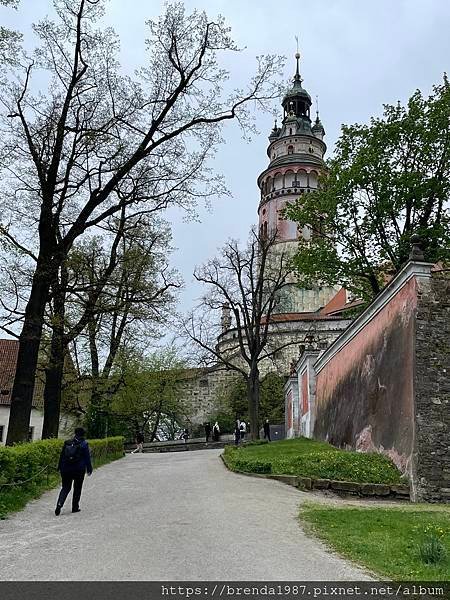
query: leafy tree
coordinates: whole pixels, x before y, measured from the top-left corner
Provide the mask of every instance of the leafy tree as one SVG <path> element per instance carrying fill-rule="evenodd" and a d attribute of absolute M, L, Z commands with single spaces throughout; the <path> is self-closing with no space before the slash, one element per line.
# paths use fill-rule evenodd
<path fill-rule="evenodd" d="M 166 208 L 171 204 L 189 208 L 202 197 L 207 198 L 224 192 L 223 182 L 209 170 L 208 163 L 221 139 L 221 124 L 235 118 L 248 133 L 252 125 L 248 109 L 254 103 L 263 106 L 279 92 L 273 80 L 279 73 L 280 62 L 275 56 L 259 57 L 257 72 L 245 90 L 235 90 L 225 99 L 222 86 L 229 74 L 218 65 L 218 53 L 237 50 L 223 19 L 209 20 L 204 12 L 187 14 L 181 4 L 168 5 L 160 19 L 148 22 L 148 63 L 132 78 L 121 75 L 118 59 L 118 39 L 111 29 L 99 30 L 96 26 L 104 11 L 106 0 L 54 0 L 57 22 L 46 19 L 33 27 L 40 44 L 31 57 L 23 56 L 5 85 L 1 87 L 1 105 L 5 108 L 0 115 L 2 134 L 0 173 L 2 181 L 0 204 L 2 221 L 0 229 L 17 248 L 28 253 L 33 265 L 33 276 L 24 312 L 12 398 L 7 445 L 27 439 L 38 353 L 50 291 L 75 241 L 89 229 L 100 225 L 109 217 L 119 212 L 124 203 L 137 213 Z M 37 91 L 36 81 L 48 82 L 47 89 Z"/>
<path fill-rule="evenodd" d="M 189 416 L 189 408 L 183 400 L 179 391 L 180 374 L 186 368 L 184 363 L 173 348 L 166 348 L 146 356 L 135 355 L 128 353 L 124 353 L 118 362 L 113 375 L 120 383 L 116 392 L 111 398 L 109 404 L 109 413 L 116 419 L 120 419 L 125 423 L 129 433 L 133 436 L 138 432 L 144 433 L 150 442 L 158 438 L 161 431 L 168 439 L 173 439 L 180 426 Z M 87 425 L 91 432 L 96 422 L 88 419 L 93 415 L 89 412 Z"/>
<path fill-rule="evenodd" d="M 158 336 L 158 328 L 172 309 L 175 298 L 172 291 L 180 285 L 177 274 L 168 266 L 171 236 L 167 224 L 160 220 L 144 215 L 127 217 L 124 208 L 118 218 L 112 218 L 104 235 L 91 237 L 76 245 L 61 269 L 61 278 L 52 286 L 51 345 L 44 391 L 44 414 L 43 437 L 57 437 L 64 360 L 70 346 L 77 343 L 82 346 L 86 341 L 90 363 L 91 403 L 99 403 L 101 394 L 109 388 L 108 380 L 116 357 L 125 339 L 128 346 L 139 343 L 139 330 L 143 330 L 146 343 Z"/>
<path fill-rule="evenodd" d="M 274 372 L 269 372 L 262 380 L 260 386 L 260 408 L 259 412 L 261 418 L 258 424 L 258 429 L 267 417 L 271 423 L 279 423 L 284 422 L 284 387 L 285 379 Z M 228 388 L 224 391 L 221 404 L 226 408 L 220 416 L 223 422 L 234 424 L 236 418 L 240 418 L 247 421 L 249 418 L 247 387 L 244 379 L 238 379 Z"/>
<path fill-rule="evenodd" d="M 308 225 L 313 231 L 311 242 L 301 242 L 295 260 L 300 285 L 311 286 L 319 281 L 329 285 L 339 284 L 366 300 L 370 300 L 382 288 L 387 276 L 397 273 L 408 258 L 412 233 L 422 237 L 426 261 L 447 261 L 450 257 L 450 219 L 448 209 L 450 186 L 450 85 L 445 75 L 442 84 L 434 86 L 430 97 L 424 97 L 420 91 L 416 91 L 405 106 L 385 105 L 383 117 L 372 119 L 369 125 L 344 126 L 333 157 L 328 163 L 328 172 L 322 179 L 318 191 L 303 196 L 286 210 L 286 215 L 301 226 Z"/>

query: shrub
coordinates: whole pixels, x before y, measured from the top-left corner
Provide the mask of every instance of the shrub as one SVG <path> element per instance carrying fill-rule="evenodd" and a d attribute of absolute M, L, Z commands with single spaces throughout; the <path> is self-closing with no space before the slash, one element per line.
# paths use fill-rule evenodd
<path fill-rule="evenodd" d="M 238 471 L 250 473 L 261 473 L 266 474 L 272 472 L 272 466 L 270 460 L 262 460 L 245 456 L 243 453 L 241 448 L 236 448 L 228 446 L 225 449 L 223 454 L 225 462 L 230 469 L 234 471 Z"/>

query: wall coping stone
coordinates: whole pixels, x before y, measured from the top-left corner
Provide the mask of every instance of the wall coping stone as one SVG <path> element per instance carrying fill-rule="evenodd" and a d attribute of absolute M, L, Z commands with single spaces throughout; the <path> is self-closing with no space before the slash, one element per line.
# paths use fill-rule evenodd
<path fill-rule="evenodd" d="M 337 353 L 362 331 L 369 321 L 373 319 L 405 285 L 408 281 L 414 277 L 429 279 L 432 275 L 433 263 L 409 261 L 403 268 L 383 289 L 357 318 L 353 322 L 323 353 L 318 359 L 314 366 L 316 373 L 319 373 L 334 357 Z"/>

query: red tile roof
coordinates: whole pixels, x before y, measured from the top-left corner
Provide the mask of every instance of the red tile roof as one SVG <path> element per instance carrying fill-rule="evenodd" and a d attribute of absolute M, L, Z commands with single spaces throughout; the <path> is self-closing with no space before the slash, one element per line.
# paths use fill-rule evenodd
<path fill-rule="evenodd" d="M 18 353 L 19 344 L 18 340 L 0 339 L 0 405 L 10 405 L 11 401 L 11 395 L 14 379 Z M 43 403 L 43 383 L 38 377 L 36 381 L 33 399 L 33 407 L 41 407 Z"/>

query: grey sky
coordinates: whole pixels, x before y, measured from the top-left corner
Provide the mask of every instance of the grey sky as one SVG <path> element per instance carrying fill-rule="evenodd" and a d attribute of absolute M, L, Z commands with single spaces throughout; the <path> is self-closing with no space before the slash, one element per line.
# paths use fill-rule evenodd
<path fill-rule="evenodd" d="M 338 136 L 341 123 L 366 122 L 373 115 L 380 114 L 382 104 L 406 100 L 417 87 L 427 93 L 449 68 L 450 56 L 450 3 L 446 0 L 325 0 L 287 2 L 283 3 L 270 0 L 207 0 L 186 0 L 187 9 L 205 9 L 210 16 L 221 13 L 232 28 L 234 39 L 245 50 L 227 64 L 232 69 L 232 81 L 239 85 L 244 84 L 254 71 L 256 54 L 274 53 L 288 56 L 284 79 L 289 80 L 294 71 L 295 35 L 300 36 L 301 70 L 305 86 L 313 98 L 319 94 L 321 119 L 325 127 L 329 155 Z M 187 285 L 182 296 L 182 308 L 187 309 L 199 293 L 191 278 L 193 268 L 213 256 L 228 237 L 246 240 L 249 228 L 255 223 L 259 196 L 255 179 L 267 164 L 267 136 L 272 126 L 271 115 L 258 115 L 257 123 L 261 134 L 250 143 L 243 142 L 235 125 L 227 125 L 224 131 L 226 142 L 217 154 L 213 167 L 224 175 L 232 196 L 213 203 L 212 211 L 199 210 L 201 223 L 184 222 L 181 214 L 170 213 L 173 225 L 174 243 L 178 250 L 172 259 L 183 275 Z M 122 47 L 122 66 L 128 71 L 144 63 L 145 20 L 161 13 L 163 3 L 159 0 L 110 0 L 106 21 L 119 33 Z M 30 23 L 51 12 L 51 0 L 22 0 L 19 11 L 0 8 L 1 23 L 21 30 L 29 40 L 31 34 Z"/>

